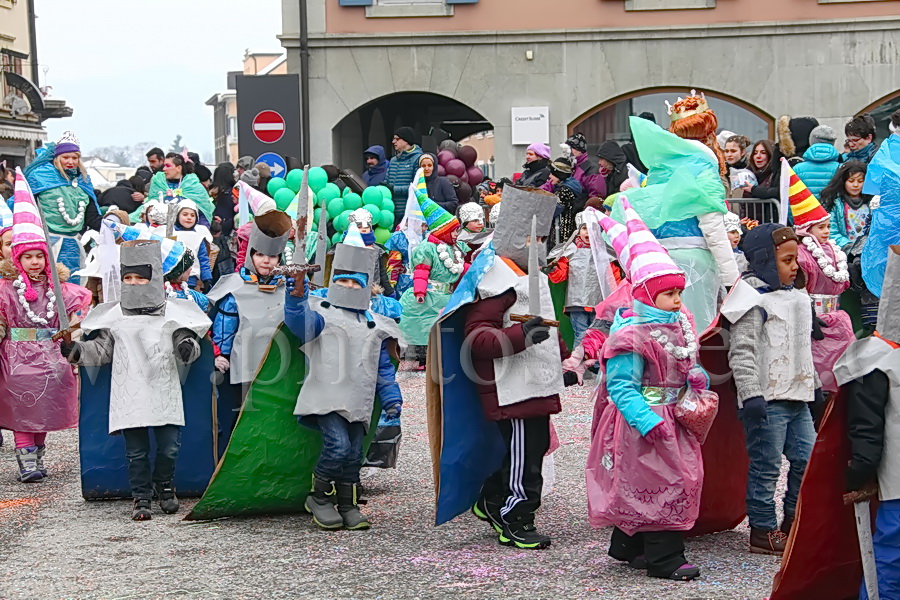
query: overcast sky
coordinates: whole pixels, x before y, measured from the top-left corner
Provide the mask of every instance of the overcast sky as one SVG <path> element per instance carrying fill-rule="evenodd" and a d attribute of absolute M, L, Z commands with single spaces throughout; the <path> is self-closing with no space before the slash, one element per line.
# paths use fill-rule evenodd
<path fill-rule="evenodd" d="M 166 150 L 178 133 L 186 145 L 202 155 L 213 150 L 212 108 L 204 104 L 209 97 L 226 89 L 226 71 L 241 70 L 244 51 L 280 51 L 281 12 L 279 0 L 194 0 L 145 2 L 134 0 L 36 0 L 38 60 L 41 66 L 41 85 L 52 85 L 52 95 L 65 98 L 74 111 L 73 118 L 46 120 L 50 140 L 56 140 L 64 130 L 75 130 L 86 153 L 97 147 L 152 142 Z"/>

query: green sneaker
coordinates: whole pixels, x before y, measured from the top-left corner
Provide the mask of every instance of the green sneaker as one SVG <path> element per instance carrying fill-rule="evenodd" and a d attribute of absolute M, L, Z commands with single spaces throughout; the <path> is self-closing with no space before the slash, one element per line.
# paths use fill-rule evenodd
<path fill-rule="evenodd" d="M 490 524 L 496 533 L 500 534 L 503 530 L 503 526 L 505 523 L 499 513 L 494 512 L 489 509 L 486 500 L 482 497 L 473 505 L 472 512 L 476 518 Z"/>
<path fill-rule="evenodd" d="M 545 549 L 551 545 L 551 538 L 537 532 L 535 527 L 532 521 L 525 521 L 520 519 L 510 523 L 506 524 L 499 536 L 499 541 L 502 545 L 514 547 L 521 549 Z"/>

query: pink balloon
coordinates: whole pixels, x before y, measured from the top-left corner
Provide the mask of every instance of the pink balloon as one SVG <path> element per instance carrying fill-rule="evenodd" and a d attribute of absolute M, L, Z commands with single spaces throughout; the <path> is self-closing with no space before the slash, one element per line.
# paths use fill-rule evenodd
<path fill-rule="evenodd" d="M 467 182 L 469 181 L 467 172 L 464 172 L 460 179 L 463 182 L 469 183 Z"/>
<path fill-rule="evenodd" d="M 466 165 L 461 160 L 457 159 L 453 159 L 444 164 L 447 173 L 462 178 L 465 173 L 466 169 Z"/>
<path fill-rule="evenodd" d="M 441 176 L 446 176 L 447 174 L 446 170 L 444 166 L 439 164 L 438 167 L 438 175 Z"/>
<path fill-rule="evenodd" d="M 461 182 L 459 187 L 456 191 L 457 198 L 460 203 L 468 202 L 471 198 L 472 192 L 472 187 L 467 183 Z"/>
<path fill-rule="evenodd" d="M 484 179 L 483 173 L 481 169 L 475 166 L 472 166 L 467 169 L 468 181 L 469 185 L 475 186 L 479 185 Z"/>
<path fill-rule="evenodd" d="M 474 147 L 468 146 L 460 146 L 458 152 L 458 158 L 464 162 L 466 167 L 472 167 L 477 159 L 477 151 Z"/>
<path fill-rule="evenodd" d="M 439 165 L 445 166 L 452 160 L 457 158 L 455 153 L 449 150 L 443 150 L 438 153 L 438 161 Z"/>

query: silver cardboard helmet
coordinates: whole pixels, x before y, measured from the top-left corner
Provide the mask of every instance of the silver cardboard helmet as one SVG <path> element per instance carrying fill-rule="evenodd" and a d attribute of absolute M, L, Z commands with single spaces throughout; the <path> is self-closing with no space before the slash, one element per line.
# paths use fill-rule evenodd
<path fill-rule="evenodd" d="M 504 189 L 498 221 L 495 225 L 493 236 L 493 245 L 498 256 L 510 259 L 527 272 L 528 246 L 527 239 L 530 235 L 533 216 L 537 215 L 537 235 L 545 238 L 549 236 L 557 204 L 556 197 L 551 193 L 533 188 L 520 188 L 507 185 Z M 543 267 L 546 263 L 546 243 L 539 244 L 539 262 Z"/>
<path fill-rule="evenodd" d="M 292 225 L 291 219 L 287 214 L 280 211 L 271 211 L 257 217 L 253 220 L 243 267 L 256 274 L 252 261 L 252 251 L 266 255 L 273 256 L 282 255 L 289 239 Z"/>
<path fill-rule="evenodd" d="M 877 325 L 877 331 L 883 338 L 895 343 L 900 343 L 900 245 L 891 245 L 888 250 L 888 258 L 878 310 Z"/>
<path fill-rule="evenodd" d="M 378 257 L 377 252 L 374 248 L 359 247 L 341 243 L 336 245 L 331 272 L 332 282 L 328 285 L 326 298 L 329 303 L 338 307 L 355 310 L 369 310 L 372 296 L 372 286 L 375 276 L 375 265 Z M 365 273 L 367 277 L 367 286 L 361 289 L 351 289 L 333 282 L 334 276 L 341 273 Z"/>
<path fill-rule="evenodd" d="M 148 270 L 151 276 L 148 284 L 140 285 L 121 285 L 120 306 L 125 310 L 147 314 L 160 310 L 164 310 L 166 295 L 164 287 L 160 242 L 156 240 L 137 240 L 122 243 L 120 250 L 121 273 L 127 273 L 129 268 L 140 267 L 143 272 Z"/>

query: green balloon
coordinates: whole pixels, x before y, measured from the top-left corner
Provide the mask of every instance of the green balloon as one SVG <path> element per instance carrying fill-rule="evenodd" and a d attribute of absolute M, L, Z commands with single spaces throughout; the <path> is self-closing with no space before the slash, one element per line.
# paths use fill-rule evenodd
<path fill-rule="evenodd" d="M 308 181 L 309 185 L 314 192 L 318 194 L 320 190 L 324 188 L 328 182 L 328 176 L 324 169 L 320 167 L 313 167 L 309 169 L 308 176 Z"/>
<path fill-rule="evenodd" d="M 321 208 L 315 208 L 313 212 L 313 222 L 317 224 L 318 224 L 322 210 Z"/>
<path fill-rule="evenodd" d="M 267 191 L 270 196 L 274 197 L 277 192 L 283 188 L 287 187 L 287 182 L 282 178 L 274 178 L 274 177 L 268 181 L 267 186 Z"/>
<path fill-rule="evenodd" d="M 390 198 L 384 198 L 380 204 L 381 210 L 387 210 L 392 212 L 396 209 L 393 200 Z"/>
<path fill-rule="evenodd" d="M 289 188 L 282 188 L 277 191 L 274 196 L 274 199 L 278 209 L 282 211 L 286 210 L 296 195 L 296 192 Z"/>
<path fill-rule="evenodd" d="M 380 205 L 383 198 L 382 192 L 380 190 L 378 186 L 372 186 L 364 189 L 362 195 L 362 199 L 365 204 L 369 204 Z"/>
<path fill-rule="evenodd" d="M 332 236 L 331 241 L 332 245 L 336 245 L 342 241 L 343 234 L 341 232 L 337 232 Z"/>
<path fill-rule="evenodd" d="M 349 219 L 350 211 L 343 211 L 334 221 L 334 226 L 336 230 L 342 232 L 346 231 L 349 226 Z"/>
<path fill-rule="evenodd" d="M 380 217 L 380 208 L 376 205 L 370 204 L 366 204 L 363 208 L 369 212 L 372 216 L 373 220 L 373 224 L 377 224 L 378 220 Z"/>
<path fill-rule="evenodd" d="M 321 192 L 315 192 L 318 194 L 327 198 L 326 203 L 331 200 L 336 198 L 340 198 L 341 194 L 340 190 L 334 183 L 329 183 L 322 188 Z"/>
<path fill-rule="evenodd" d="M 389 187 L 385 186 L 378 186 L 381 192 L 384 199 L 392 199 L 393 195 L 392 191 Z"/>
<path fill-rule="evenodd" d="M 352 193 L 352 189 L 348 187 L 345 187 L 342 191 L 342 197 L 346 197 L 348 194 Z"/>
<path fill-rule="evenodd" d="M 344 208 L 351 211 L 362 207 L 363 203 L 362 199 L 359 194 L 354 193 L 350 193 L 345 195 L 343 199 Z"/>
<path fill-rule="evenodd" d="M 386 243 L 389 239 L 391 235 L 391 231 L 388 229 L 378 227 L 374 230 L 375 238 L 376 242 L 382 245 Z"/>
<path fill-rule="evenodd" d="M 393 227 L 394 219 L 394 215 L 393 211 L 381 210 L 379 216 L 378 221 L 378 225 L 383 228 L 386 228 L 389 232 Z"/>
<path fill-rule="evenodd" d="M 336 198 L 329 201 L 327 207 L 327 214 L 330 219 L 336 219 L 344 210 L 343 200 Z"/>
<path fill-rule="evenodd" d="M 303 169 L 294 169 L 287 173 L 286 180 L 287 186 L 296 193 L 299 192 L 300 188 L 302 184 L 303 174 Z"/>

